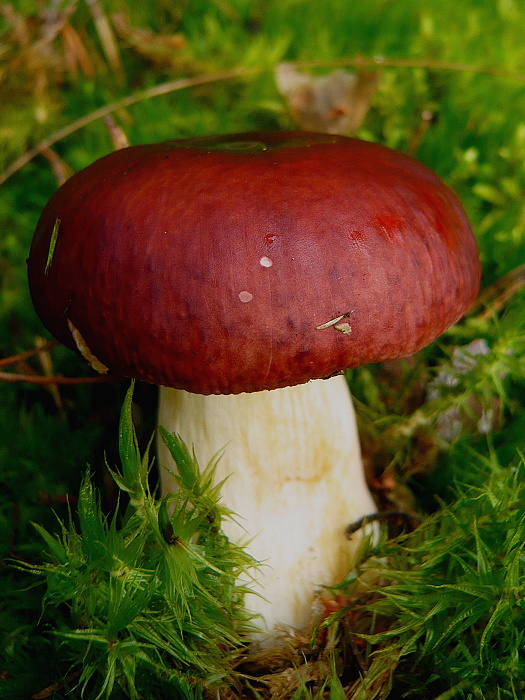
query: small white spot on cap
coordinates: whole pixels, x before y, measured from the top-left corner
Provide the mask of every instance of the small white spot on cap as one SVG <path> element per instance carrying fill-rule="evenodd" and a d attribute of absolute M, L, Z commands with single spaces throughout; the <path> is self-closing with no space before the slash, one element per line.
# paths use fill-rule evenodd
<path fill-rule="evenodd" d="M 268 257 L 267 256 L 263 256 L 259 261 L 261 266 L 268 268 L 272 266 L 273 265 L 273 261 Z"/>
<path fill-rule="evenodd" d="M 253 296 L 250 292 L 246 291 L 241 291 L 238 296 L 241 302 L 246 303 L 250 302 L 253 298 Z"/>

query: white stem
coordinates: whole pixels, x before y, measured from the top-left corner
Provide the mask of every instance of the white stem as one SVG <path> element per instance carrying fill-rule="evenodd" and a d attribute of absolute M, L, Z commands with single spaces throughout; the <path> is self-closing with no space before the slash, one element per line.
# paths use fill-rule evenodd
<path fill-rule="evenodd" d="M 266 564 L 261 568 L 258 592 L 267 600 L 250 595 L 246 607 L 261 614 L 269 631 L 278 623 L 301 629 L 309 623 L 315 586 L 339 583 L 352 567 L 352 560 L 360 538 L 359 533 L 349 541 L 344 534 L 347 525 L 374 511 L 375 507 L 364 478 L 354 412 L 346 381 L 342 375 L 289 388 L 247 394 L 203 396 L 161 387 L 158 423 L 169 431 L 178 433 L 189 447 L 194 446 L 199 463 L 204 466 L 224 447 L 216 474 L 217 480 L 227 479 L 222 489 L 222 501 L 235 512 L 242 527 L 230 522 L 225 529 L 228 536 L 238 542 L 251 540 L 248 549 L 252 556 Z M 176 487 L 167 469 L 161 468 L 162 489 L 165 494 Z M 171 458 L 165 447 L 159 444 L 160 464 L 170 467 Z"/>

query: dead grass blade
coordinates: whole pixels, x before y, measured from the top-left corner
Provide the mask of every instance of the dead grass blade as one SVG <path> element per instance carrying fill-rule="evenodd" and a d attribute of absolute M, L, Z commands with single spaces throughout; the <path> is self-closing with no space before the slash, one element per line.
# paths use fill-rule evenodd
<path fill-rule="evenodd" d="M 0 174 L 0 185 L 46 149 L 80 129 L 119 110 L 152 98 L 188 88 L 243 78 L 262 72 L 264 68 L 240 68 L 208 75 L 179 79 L 166 82 L 145 90 L 134 93 L 115 102 L 100 108 L 56 131 L 17 159 Z"/>
<path fill-rule="evenodd" d="M 123 71 L 119 49 L 109 20 L 100 4 L 99 0 L 85 0 L 90 11 L 106 58 L 113 74 L 122 79 Z"/>
<path fill-rule="evenodd" d="M 481 306 L 487 307 L 477 315 L 480 320 L 488 320 L 496 313 L 502 310 L 512 297 L 525 287 L 525 263 L 513 269 L 482 291 L 479 295 L 470 313 L 477 311 Z"/>
<path fill-rule="evenodd" d="M 55 132 L 11 163 L 0 175 L 0 185 L 47 148 L 78 130 L 118 110 L 158 96 L 165 95 L 180 90 L 220 82 L 245 78 L 263 73 L 267 70 L 266 66 L 247 68 L 243 67 L 206 75 L 177 79 L 134 93 L 115 102 L 95 110 Z M 421 59 L 391 59 L 380 56 L 369 58 L 357 57 L 328 60 L 291 62 L 288 64 L 299 70 L 353 66 L 357 68 L 378 67 L 417 68 L 446 71 L 471 72 L 525 83 L 525 74 L 515 73 L 493 68 L 474 65 Z"/>

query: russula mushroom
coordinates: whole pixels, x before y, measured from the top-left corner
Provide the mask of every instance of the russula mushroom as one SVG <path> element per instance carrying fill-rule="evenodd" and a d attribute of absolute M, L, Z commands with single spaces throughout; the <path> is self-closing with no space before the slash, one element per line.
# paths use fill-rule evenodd
<path fill-rule="evenodd" d="M 351 567 L 356 542 L 345 538 L 345 526 L 375 509 L 364 479 L 352 405 L 342 369 L 409 355 L 431 342 L 466 312 L 477 293 L 480 275 L 478 255 L 468 220 L 455 195 L 437 176 L 413 159 L 376 144 L 333 135 L 285 132 L 195 139 L 126 148 L 98 160 L 65 183 L 47 204 L 35 232 L 28 264 L 32 299 L 45 325 L 64 344 L 80 352 L 93 367 L 161 385 L 159 422 L 192 445 L 203 464 L 224 448 L 216 479 L 226 478 L 222 500 L 237 513 L 239 526 L 232 525 L 232 536 L 250 541 L 251 553 L 263 563 L 259 596 L 246 604 L 261 613 L 270 631 L 276 622 L 301 627 L 308 622 L 315 585 L 336 583 Z M 168 471 L 162 471 L 163 490 L 173 488 Z"/>

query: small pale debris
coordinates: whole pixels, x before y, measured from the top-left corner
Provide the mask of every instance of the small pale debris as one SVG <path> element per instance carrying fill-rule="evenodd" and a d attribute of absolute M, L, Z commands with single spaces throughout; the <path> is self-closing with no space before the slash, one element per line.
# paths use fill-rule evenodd
<path fill-rule="evenodd" d="M 61 218 L 57 217 L 52 231 L 50 241 L 47 259 L 44 271 L 44 274 L 48 275 L 47 274 L 51 265 L 52 260 L 58 236 L 59 229 L 61 222 Z"/>
<path fill-rule="evenodd" d="M 253 295 L 250 292 L 246 291 L 241 291 L 238 296 L 239 300 L 243 303 L 247 303 L 249 302 L 253 299 Z"/>
<path fill-rule="evenodd" d="M 352 333 L 352 328 L 349 323 L 345 322 L 346 323 L 339 323 L 335 325 L 334 326 L 335 329 L 343 333 L 344 334 L 348 335 Z"/>
<path fill-rule="evenodd" d="M 361 125 L 368 111 L 380 77 L 379 73 L 364 70 L 354 73 L 339 69 L 324 75 L 317 76 L 298 71 L 291 63 L 279 63 L 274 71 L 278 89 L 284 97 L 292 116 L 303 130 L 323 133 L 348 135 L 356 132 Z"/>
<path fill-rule="evenodd" d="M 268 268 L 272 266 L 273 265 L 273 261 L 268 257 L 267 256 L 263 256 L 259 261 L 261 266 L 264 267 Z"/>
<path fill-rule="evenodd" d="M 97 357 L 92 354 L 89 348 L 78 330 L 68 318 L 67 320 L 68 326 L 78 350 L 93 369 L 101 374 L 106 374 L 110 369 L 102 363 Z"/>

